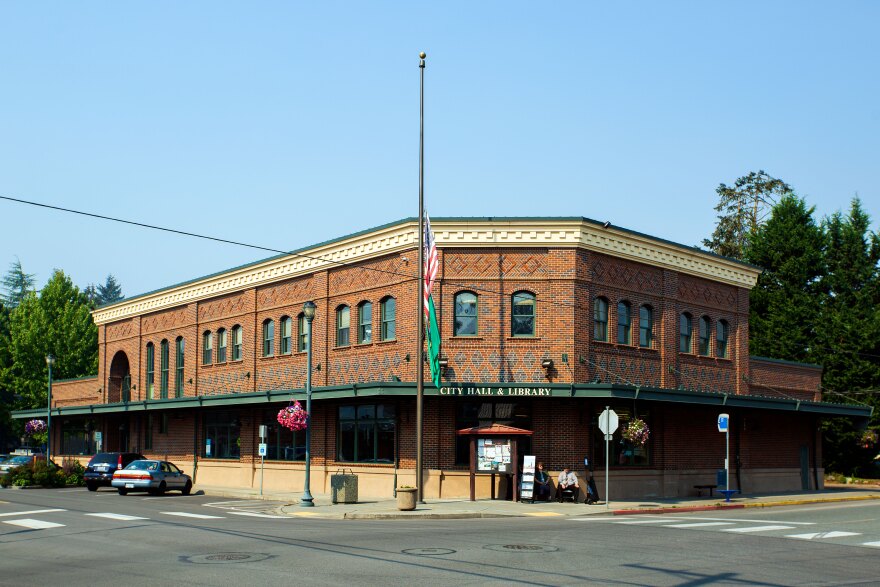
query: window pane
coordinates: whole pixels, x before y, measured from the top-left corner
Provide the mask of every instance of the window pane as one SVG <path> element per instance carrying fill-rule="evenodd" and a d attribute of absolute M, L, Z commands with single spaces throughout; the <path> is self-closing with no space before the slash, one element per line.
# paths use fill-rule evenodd
<path fill-rule="evenodd" d="M 392 421 L 379 422 L 377 426 L 376 453 L 376 460 L 379 462 L 394 462 L 394 449 L 395 423 Z"/>
<path fill-rule="evenodd" d="M 274 355 L 274 321 L 268 320 L 263 323 L 263 357 L 269 357 Z"/>
<path fill-rule="evenodd" d="M 351 462 L 355 461 L 355 422 L 351 421 L 339 422 L 339 438 L 338 445 L 337 460 Z"/>
<path fill-rule="evenodd" d="M 300 314 L 298 317 L 298 351 L 302 352 L 306 351 L 307 338 L 306 321 L 304 315 Z"/>
<path fill-rule="evenodd" d="M 211 364 L 212 360 L 212 332 L 205 332 L 203 335 L 203 364 L 207 365 Z"/>
<path fill-rule="evenodd" d="M 288 317 L 284 317 L 281 322 L 281 354 L 289 354 L 291 351 L 291 341 L 292 319 Z"/>
<path fill-rule="evenodd" d="M 375 424 L 372 420 L 368 422 L 359 422 L 358 427 L 357 444 L 356 451 L 357 449 L 356 459 L 359 461 L 371 461 L 375 459 L 376 443 Z"/>
<path fill-rule="evenodd" d="M 233 361 L 241 359 L 242 345 L 242 330 L 240 326 L 237 326 L 233 328 L 232 336 L 233 340 L 232 359 Z"/>
<path fill-rule="evenodd" d="M 680 352 L 685 353 L 691 353 L 691 317 L 687 314 L 680 314 Z"/>
<path fill-rule="evenodd" d="M 630 345 L 631 320 L 629 303 L 622 302 L 617 305 L 617 325 L 618 323 L 617 340 L 618 344 Z"/>
<path fill-rule="evenodd" d="M 160 378 L 160 397 L 165 400 L 168 396 L 169 372 L 169 350 L 167 341 L 163 340 L 160 346 L 160 367 L 161 371 Z"/>
<path fill-rule="evenodd" d="M 349 335 L 350 323 L 350 307 L 344 306 L 337 310 L 337 337 L 336 346 L 348 346 L 350 341 Z"/>
<path fill-rule="evenodd" d="M 727 358 L 728 332 L 728 325 L 726 321 L 722 320 L 718 322 L 716 336 L 717 356 L 721 358 Z"/>
<path fill-rule="evenodd" d="M 396 337 L 396 298 L 388 298 L 382 302 L 381 310 L 382 326 L 381 336 L 382 334 L 382 340 L 394 340 Z"/>
<path fill-rule="evenodd" d="M 147 371 L 147 399 L 154 399 L 154 380 L 155 376 L 154 369 L 155 369 L 154 346 L 150 342 L 147 346 L 147 359 L 146 357 L 147 365 L 146 367 Z"/>
<path fill-rule="evenodd" d="M 711 327 L 709 319 L 706 317 L 701 317 L 699 323 L 699 354 L 705 356 L 709 354 L 710 346 L 710 335 Z"/>
<path fill-rule="evenodd" d="M 639 343 L 641 347 L 651 347 L 653 343 L 653 310 L 648 306 L 643 306 L 640 308 L 639 327 L 640 336 L 639 339 Z"/>
<path fill-rule="evenodd" d="M 456 295 L 455 302 L 455 309 L 454 336 L 472 336 L 477 334 L 477 314 L 478 310 L 477 301 L 477 296 L 469 292 L 464 292 Z"/>
<path fill-rule="evenodd" d="M 182 397 L 184 393 L 184 338 L 178 338 L 176 342 L 176 382 L 175 389 L 177 397 Z"/>
<path fill-rule="evenodd" d="M 357 420 L 371 419 L 375 419 L 375 405 L 362 405 L 357 407 Z"/>
<path fill-rule="evenodd" d="M 533 295 L 525 292 L 521 292 L 513 295 L 512 320 L 512 336 L 534 336 L 535 330 L 535 299 Z"/>
<path fill-rule="evenodd" d="M 596 298 L 594 308 L 594 339 L 603 342 L 607 342 L 608 338 L 608 302 L 603 298 Z"/>
<path fill-rule="evenodd" d="M 361 343 L 370 343 L 372 340 L 372 303 L 366 302 L 359 307 L 358 318 L 359 323 L 358 342 Z"/>

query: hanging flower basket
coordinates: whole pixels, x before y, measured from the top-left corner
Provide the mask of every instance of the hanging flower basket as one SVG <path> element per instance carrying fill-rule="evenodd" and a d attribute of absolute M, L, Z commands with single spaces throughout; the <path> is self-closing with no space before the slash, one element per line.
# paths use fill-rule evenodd
<path fill-rule="evenodd" d="M 636 417 L 626 425 L 622 433 L 622 437 L 636 445 L 641 446 L 645 445 L 648 440 L 650 435 L 650 431 L 645 421 Z"/>
<path fill-rule="evenodd" d="M 45 432 L 47 428 L 46 423 L 42 420 L 34 419 L 27 422 L 24 430 L 25 436 L 30 437 Z"/>
<path fill-rule="evenodd" d="M 283 426 L 293 431 L 300 431 L 304 430 L 308 427 L 309 415 L 297 400 L 293 404 L 281 409 L 278 414 L 277 421 Z"/>

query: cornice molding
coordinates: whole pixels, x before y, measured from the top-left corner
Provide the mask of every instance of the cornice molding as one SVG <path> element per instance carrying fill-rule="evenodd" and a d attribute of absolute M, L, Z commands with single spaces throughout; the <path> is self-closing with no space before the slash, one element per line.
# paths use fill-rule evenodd
<path fill-rule="evenodd" d="M 435 219 L 432 224 L 438 248 L 513 247 L 568 247 L 581 248 L 646 264 L 663 267 L 749 289 L 753 287 L 760 273 L 759 269 L 699 250 L 581 219 Z M 355 263 L 411 249 L 417 246 L 418 223 L 414 219 L 336 240 L 139 296 L 95 310 L 93 316 L 96 324 L 103 324 L 281 281 L 332 268 L 342 263 Z"/>

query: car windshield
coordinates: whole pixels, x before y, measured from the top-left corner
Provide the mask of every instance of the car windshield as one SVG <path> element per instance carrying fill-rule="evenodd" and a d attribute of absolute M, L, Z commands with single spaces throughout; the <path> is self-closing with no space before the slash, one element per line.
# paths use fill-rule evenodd
<path fill-rule="evenodd" d="M 33 458 L 29 456 L 16 456 L 9 459 L 8 464 L 24 464 L 29 463 Z"/>
<path fill-rule="evenodd" d="M 125 468 L 129 470 L 142 470 L 155 471 L 159 469 L 159 463 L 156 461 L 138 460 L 140 461 L 135 461 L 130 464 Z"/>

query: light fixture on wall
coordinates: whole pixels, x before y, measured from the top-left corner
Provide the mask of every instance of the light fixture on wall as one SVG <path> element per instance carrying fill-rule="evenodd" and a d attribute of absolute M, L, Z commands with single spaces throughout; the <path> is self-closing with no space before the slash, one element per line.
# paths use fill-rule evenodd
<path fill-rule="evenodd" d="M 554 365 L 554 361 L 551 359 L 543 359 L 541 363 L 541 367 L 546 370 L 548 370 L 552 369 Z"/>
<path fill-rule="evenodd" d="M 447 369 L 449 364 L 448 358 L 444 356 L 441 356 L 438 361 L 438 364 L 441 370 L 441 375 L 445 375 Z"/>

